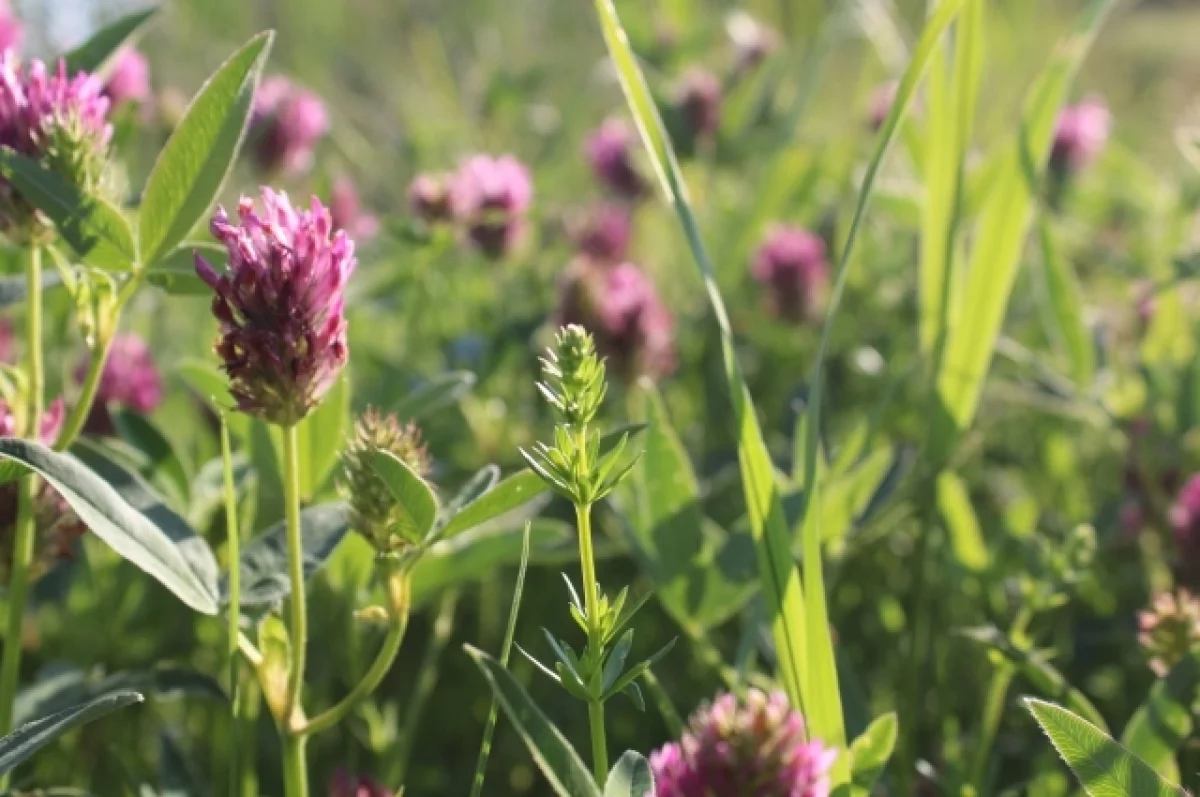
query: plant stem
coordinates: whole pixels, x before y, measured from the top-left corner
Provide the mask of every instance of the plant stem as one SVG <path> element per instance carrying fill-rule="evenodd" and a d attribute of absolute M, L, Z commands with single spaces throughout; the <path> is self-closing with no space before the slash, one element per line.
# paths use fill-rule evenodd
<path fill-rule="evenodd" d="M 99 341 L 97 350 L 92 353 L 80 394 L 65 421 L 54 447 L 59 451 L 65 451 L 71 446 L 81 433 L 93 406 L 100 382 L 111 349 L 112 335 L 106 339 Z"/>
<path fill-rule="evenodd" d="M 306 765 L 306 749 L 307 736 L 286 732 L 282 736 L 282 748 L 284 783 L 286 797 L 308 797 L 309 793 L 308 784 L 308 775 Z"/>
<path fill-rule="evenodd" d="M 397 762 L 395 775 L 391 780 L 404 783 L 411 757 L 413 746 L 424 710 L 436 687 L 439 677 L 439 661 L 453 631 L 456 607 L 459 595 L 458 590 L 449 590 L 443 594 L 433 626 L 430 638 L 419 668 L 416 683 L 413 688 L 403 722 L 401 736 L 392 757 Z"/>
<path fill-rule="evenodd" d="M 288 676 L 285 713 L 281 721 L 286 797 L 307 797 L 308 791 L 304 736 L 292 728 L 293 721 L 301 712 L 301 707 L 307 644 L 307 614 L 299 499 L 299 468 L 297 428 L 293 425 L 282 429 L 283 445 L 283 473 L 288 552 L 289 575 L 291 584 L 290 605 L 290 636 L 292 653 Z"/>
<path fill-rule="evenodd" d="M 233 473 L 230 437 L 226 419 L 222 413 L 220 420 L 223 468 L 229 578 L 228 636 L 227 645 L 231 694 L 231 717 L 229 751 L 229 766 L 231 795 L 237 795 L 242 774 L 239 762 L 241 739 L 241 686 L 239 645 L 240 625 L 240 535 L 238 525 L 237 498 Z"/>
<path fill-rule="evenodd" d="M 596 657 L 593 664 L 597 673 L 601 671 L 603 644 L 599 600 L 599 590 L 595 570 L 590 511 L 590 504 L 576 505 L 581 565 L 583 580 L 585 607 L 588 623 L 588 651 Z M 596 697 L 588 701 L 588 709 L 593 759 L 593 769 L 598 785 L 603 785 L 608 773 L 603 703 Z"/>
<path fill-rule="evenodd" d="M 409 617 L 409 607 L 405 606 L 392 617 L 392 625 L 376 658 L 367 672 L 351 692 L 338 703 L 324 712 L 308 721 L 297 733 L 306 736 L 320 732 L 334 726 L 348 715 L 359 703 L 370 695 L 379 685 L 390 669 L 399 651 L 407 628 Z M 402 588 L 406 596 L 409 588 L 409 575 L 405 572 L 398 572 L 391 576 L 402 582 Z"/>
<path fill-rule="evenodd" d="M 37 489 L 37 478 L 31 474 L 21 479 L 19 485 L 18 510 L 9 585 L 5 642 L 0 670 L 0 735 L 7 735 L 12 729 L 14 702 L 19 680 L 23 618 L 29 583 L 29 570 L 33 559 L 36 528 L 34 505 Z M 40 248 L 34 245 L 29 251 L 27 270 L 26 339 L 28 350 L 28 388 L 25 427 L 26 437 L 38 439 L 44 404 L 44 368 L 42 344 L 42 281 Z M 0 778 L 0 789 L 7 788 L 10 777 L 6 774 Z"/>
<path fill-rule="evenodd" d="M 989 683 L 978 744 L 970 775 L 970 783 L 974 785 L 977 793 L 984 794 L 983 783 L 991 756 L 991 752 L 1003 716 L 1008 689 L 1015 674 L 1015 669 L 1011 663 L 1003 661 L 997 664 Z M 1032 619 L 1032 612 L 1027 606 L 1023 606 L 1016 616 L 1010 629 L 1009 636 L 1019 646 Z"/>

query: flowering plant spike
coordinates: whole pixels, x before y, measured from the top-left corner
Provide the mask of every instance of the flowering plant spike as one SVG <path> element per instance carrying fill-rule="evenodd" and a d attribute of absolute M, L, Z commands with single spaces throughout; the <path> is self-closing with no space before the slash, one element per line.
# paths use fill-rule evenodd
<path fill-rule="evenodd" d="M 211 222 L 212 233 L 225 245 L 230 258 L 227 272 L 219 274 L 199 253 L 195 256 L 196 273 L 215 291 L 212 307 L 222 332 L 215 348 L 231 381 L 231 392 L 240 410 L 274 424 L 291 427 L 318 405 L 349 359 L 344 312 L 346 285 L 356 266 L 353 243 L 343 231 L 334 232 L 330 212 L 314 197 L 308 210 L 294 209 L 286 194 L 263 187 L 261 213 L 250 197 L 243 197 L 238 205 L 239 223 L 231 220 L 222 207 Z"/>

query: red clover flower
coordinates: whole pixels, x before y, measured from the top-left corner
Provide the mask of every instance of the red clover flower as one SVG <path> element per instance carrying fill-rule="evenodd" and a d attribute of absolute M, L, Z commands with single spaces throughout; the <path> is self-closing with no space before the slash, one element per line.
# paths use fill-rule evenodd
<path fill-rule="evenodd" d="M 267 174 L 299 175 L 308 171 L 312 164 L 316 148 L 329 129 L 329 122 L 325 106 L 319 96 L 281 76 L 273 76 L 263 81 L 256 94 L 251 124 L 256 140 L 254 153 L 260 169 Z"/>
<path fill-rule="evenodd" d="M 469 157 L 462 162 L 451 183 L 450 198 L 455 218 L 466 226 L 468 237 L 479 250 L 490 258 L 499 258 L 509 253 L 519 242 L 527 224 L 525 217 L 531 205 L 533 193 L 532 179 L 528 168 L 511 154 L 497 157 L 480 154 Z"/>
<path fill-rule="evenodd" d="M 830 269 L 823 240 L 818 236 L 802 228 L 780 225 L 770 230 L 754 257 L 751 268 L 753 278 L 768 288 L 771 309 L 779 317 L 796 323 L 811 317 L 826 289 Z"/>

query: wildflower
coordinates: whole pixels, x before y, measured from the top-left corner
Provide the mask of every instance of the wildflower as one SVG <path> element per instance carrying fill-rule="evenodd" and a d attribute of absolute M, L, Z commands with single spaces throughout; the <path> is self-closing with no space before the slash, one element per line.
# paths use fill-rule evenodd
<path fill-rule="evenodd" d="M 440 174 L 421 174 L 416 176 L 410 184 L 407 192 L 409 205 L 413 214 L 427 224 L 432 224 L 450 221 L 453 217 L 453 209 L 451 204 L 450 187 L 452 176 Z"/>
<path fill-rule="evenodd" d="M 316 407 L 336 380 L 348 359 L 344 290 L 356 264 L 353 241 L 342 231 L 334 231 L 330 212 L 313 196 L 309 211 L 294 208 L 285 194 L 262 188 L 263 213 L 258 213 L 253 199 L 242 196 L 238 209 L 240 223 L 234 223 L 220 207 L 210 225 L 212 233 L 225 245 L 229 254 L 228 272 L 219 275 L 198 253 L 195 258 L 197 274 L 214 290 L 213 312 L 222 330 L 216 349 L 230 378 L 232 394 L 240 410 L 274 424 L 288 426 L 297 423 Z"/>
<path fill-rule="evenodd" d="M 85 533 L 86 528 L 64 499 L 45 482 L 41 482 L 33 501 L 33 511 L 36 528 L 34 558 L 31 570 L 33 579 L 45 573 L 54 563 L 72 556 L 74 543 Z M 12 560 L 19 500 L 19 485 L 16 480 L 0 484 L 0 581 L 7 583 L 10 574 L 8 568 Z M 59 435 L 65 418 L 65 409 L 62 399 L 57 399 L 50 404 L 39 423 L 38 437 L 43 444 L 51 445 Z M 9 405 L 0 399 L 0 437 L 12 437 L 17 435 L 17 421 Z"/>
<path fill-rule="evenodd" d="M 810 318 L 827 286 L 830 268 L 826 256 L 826 247 L 821 238 L 799 227 L 777 226 L 770 231 L 754 257 L 751 268 L 753 278 L 769 289 L 769 300 L 773 311 L 778 317 L 796 322 Z"/>
<path fill-rule="evenodd" d="M 420 539 L 405 535 L 407 511 L 398 502 L 387 485 L 375 470 L 372 460 L 376 452 L 388 452 L 405 462 L 418 475 L 425 477 L 430 469 L 429 455 L 421 440 L 421 430 L 413 423 L 402 424 L 394 414 L 381 415 L 377 410 L 369 409 L 358 420 L 343 459 L 343 475 L 340 488 L 350 507 L 353 519 L 353 527 L 380 552 L 396 551 L 420 543 Z"/>
<path fill-rule="evenodd" d="M 613 266 L 598 265 L 585 260 L 576 262 L 567 272 L 561 285 L 559 309 L 555 324 L 561 326 L 578 323 L 593 334 L 600 354 L 611 360 L 615 370 L 625 379 L 630 380 L 640 375 L 661 376 L 671 371 L 675 366 L 674 320 L 662 302 L 652 281 L 636 266 L 628 262 Z"/>
<path fill-rule="evenodd" d="M 104 93 L 115 107 L 127 102 L 144 105 L 151 99 L 152 91 L 150 81 L 149 63 L 144 54 L 133 47 L 123 49 L 117 56 L 107 82 L 104 87 Z"/>
<path fill-rule="evenodd" d="M 455 218 L 465 224 L 468 236 L 478 249 L 491 258 L 501 258 L 515 247 L 524 233 L 526 222 L 525 216 L 531 204 L 533 187 L 531 177 L 527 167 L 510 154 L 497 157 L 486 155 L 474 155 L 463 162 L 454 176 L 450 188 L 450 198 Z"/>
<path fill-rule="evenodd" d="M 665 746 L 651 755 L 650 760 L 658 797 L 741 797 L 746 794 L 761 797 L 828 797 L 830 790 L 829 772 L 837 756 L 837 751 L 816 740 L 805 741 L 805 724 L 802 715 L 791 708 L 782 692 L 765 693 L 751 688 L 741 704 L 733 694 L 723 694 L 694 712 L 681 739 Z"/>
<path fill-rule="evenodd" d="M 689 133 L 694 139 L 711 137 L 715 135 L 720 124 L 722 91 L 720 80 L 712 73 L 698 67 L 691 69 L 685 73 L 676 93 L 676 106 Z"/>
<path fill-rule="evenodd" d="M 161 403 L 162 393 L 161 377 L 148 346 L 137 335 L 127 334 L 114 337 L 98 386 L 94 403 L 85 422 L 84 432 L 98 436 L 112 434 L 114 427 L 110 407 L 124 407 L 141 414 L 153 412 Z M 76 367 L 75 378 L 82 382 L 85 378 L 91 360 L 86 358 Z"/>
<path fill-rule="evenodd" d="M 394 797 L 392 792 L 374 780 L 366 776 L 352 776 L 344 768 L 338 770 L 330 781 L 329 790 L 329 797 Z"/>
<path fill-rule="evenodd" d="M 330 199 L 330 211 L 335 229 L 340 229 L 359 240 L 365 240 L 377 234 L 379 229 L 379 221 L 375 216 L 363 211 L 357 189 L 353 181 L 344 176 L 340 176 L 333 183 Z"/>
<path fill-rule="evenodd" d="M 618 118 L 608 118 L 587 138 L 585 149 L 588 161 L 595 177 L 617 196 L 631 200 L 639 198 L 645 194 L 647 189 L 645 181 L 634 164 L 633 149 L 634 135 L 627 125 Z"/>
<path fill-rule="evenodd" d="M 1200 584 L 1200 473 L 1191 475 L 1179 492 L 1174 503 L 1168 511 L 1168 520 L 1174 534 L 1178 556 L 1176 572 L 1177 578 L 1189 586 Z"/>
<path fill-rule="evenodd" d="M 1160 677 L 1164 676 L 1180 661 L 1186 656 L 1191 648 L 1200 642 L 1200 601 L 1185 588 L 1175 593 L 1165 592 L 1155 597 L 1150 610 L 1138 613 L 1139 642 L 1148 658 L 1149 667 Z"/>
<path fill-rule="evenodd" d="M 632 229 L 632 223 L 628 209 L 622 206 L 613 204 L 602 204 L 591 209 L 585 219 L 577 225 L 574 234 L 575 243 L 579 253 L 596 262 L 615 264 L 624 260 L 628 252 Z"/>
<path fill-rule="evenodd" d="M 263 81 L 255 97 L 251 126 L 256 137 L 255 156 L 261 170 L 269 174 L 299 175 L 307 171 L 312 165 L 316 148 L 330 127 L 325 106 L 319 96 L 281 76 L 274 76 Z"/>
<path fill-rule="evenodd" d="M 108 144 L 113 132 L 108 120 L 109 100 L 103 94 L 102 83 L 95 76 L 81 72 L 69 78 L 64 60 L 51 72 L 43 62 L 35 60 L 24 66 L 14 51 L 9 50 L 0 55 L 0 145 L 9 147 L 53 171 L 73 185 L 90 194 L 101 193 L 108 166 Z M 0 226 L 8 233 L 21 237 L 34 236 L 43 229 L 32 206 L 23 200 L 6 180 L 0 182 Z"/>
<path fill-rule="evenodd" d="M 1063 108 L 1058 119 L 1050 156 L 1050 168 L 1052 173 L 1060 178 L 1079 172 L 1095 158 L 1107 143 L 1111 125 L 1111 114 L 1101 99 L 1091 97 L 1076 105 Z"/>
<path fill-rule="evenodd" d="M 727 15 L 725 22 L 726 32 L 735 49 L 736 55 L 736 67 L 739 72 L 749 71 L 761 63 L 779 47 L 779 37 L 777 32 L 757 20 L 746 12 L 739 10 Z"/>
<path fill-rule="evenodd" d="M 867 120 L 872 131 L 878 131 L 883 125 L 891 111 L 897 94 L 899 85 L 897 81 L 889 80 L 876 88 L 872 93 L 868 103 Z"/>
<path fill-rule="evenodd" d="M 9 3 L 4 0 L 0 0 L 0 51 L 15 50 L 19 49 L 24 39 L 24 26 L 14 13 Z"/>

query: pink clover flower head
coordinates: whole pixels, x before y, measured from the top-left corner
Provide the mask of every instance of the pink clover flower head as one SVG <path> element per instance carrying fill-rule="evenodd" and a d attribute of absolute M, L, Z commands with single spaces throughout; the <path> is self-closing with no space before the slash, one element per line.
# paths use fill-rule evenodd
<path fill-rule="evenodd" d="M 1090 164 L 1106 145 L 1111 132 L 1112 116 L 1104 102 L 1096 97 L 1090 97 L 1077 104 L 1063 108 L 1058 119 L 1050 156 L 1050 164 L 1053 171 L 1060 174 L 1076 174 Z"/>
<path fill-rule="evenodd" d="M 145 55 L 133 47 L 124 48 L 116 57 L 112 70 L 104 87 L 104 91 L 114 107 L 129 102 L 143 105 L 151 99 L 152 93 L 149 62 Z"/>
<path fill-rule="evenodd" d="M 824 241 L 818 236 L 800 227 L 779 225 L 769 230 L 764 241 L 754 256 L 751 267 L 752 277 L 768 289 L 771 308 L 778 317 L 796 322 L 811 318 L 827 287 L 830 269 Z"/>
<path fill-rule="evenodd" d="M 629 200 L 638 199 L 646 194 L 647 186 L 634 161 L 634 145 L 636 140 L 632 130 L 623 120 L 614 117 L 606 119 L 585 141 L 585 153 L 593 174 L 607 189 L 617 196 Z"/>
<path fill-rule="evenodd" d="M 142 414 L 153 412 L 162 401 L 162 381 L 151 352 L 144 340 L 133 334 L 124 334 L 114 337 L 97 390 L 96 401 L 104 404 L 125 407 Z M 86 360 L 77 367 L 76 378 L 82 380 L 86 373 L 88 364 Z"/>
<path fill-rule="evenodd" d="M 615 264 L 624 260 L 627 255 L 632 235 L 632 222 L 629 211 L 625 206 L 614 204 L 601 204 L 590 209 L 582 221 L 574 231 L 575 244 L 580 254 L 597 262 Z"/>
<path fill-rule="evenodd" d="M 228 252 L 228 269 L 220 274 L 198 253 L 195 258 L 196 272 L 215 292 L 212 308 L 222 330 L 215 348 L 230 378 L 232 394 L 240 410 L 271 423 L 290 427 L 314 409 L 333 385 L 348 360 L 347 325 L 345 317 L 345 287 L 356 266 L 353 242 L 342 229 L 335 232 L 330 212 L 314 196 L 308 210 L 294 208 L 285 193 L 262 188 L 260 213 L 253 198 L 243 196 L 238 207 L 239 222 L 232 221 L 220 207 L 209 227 Z"/>
<path fill-rule="evenodd" d="M 599 354 L 608 359 L 615 373 L 629 382 L 641 375 L 660 377 L 672 371 L 676 361 L 674 319 L 662 301 L 654 284 L 642 270 L 628 262 L 612 265 L 599 264 L 585 259 L 575 263 L 567 272 L 560 287 L 560 305 L 555 322 L 556 326 L 579 324 L 593 334 Z"/>
<path fill-rule="evenodd" d="M 256 139 L 254 155 L 260 169 L 267 174 L 301 175 L 311 168 L 317 146 L 329 131 L 330 124 L 325 104 L 318 95 L 281 76 L 272 76 L 262 82 L 256 94 L 251 123 Z"/>
<path fill-rule="evenodd" d="M 454 217 L 465 226 L 468 237 L 479 250 L 489 257 L 498 259 L 509 253 L 520 242 L 527 224 L 526 215 L 532 203 L 533 185 L 529 169 L 513 155 L 492 156 L 484 154 L 469 156 L 461 163 L 451 182 L 450 199 Z"/>
<path fill-rule="evenodd" d="M 721 120 L 722 87 L 719 78 L 707 70 L 696 67 L 685 72 L 677 91 L 676 103 L 683 120 L 691 134 L 696 137 L 710 137 L 716 134 Z"/>
<path fill-rule="evenodd" d="M 830 793 L 830 770 L 838 754 L 836 750 L 817 740 L 806 741 L 805 724 L 800 713 L 791 708 L 783 692 L 766 693 L 750 688 L 742 702 L 726 692 L 693 713 L 680 740 L 668 744 L 650 756 L 658 797 L 745 797 L 828 797 Z"/>

